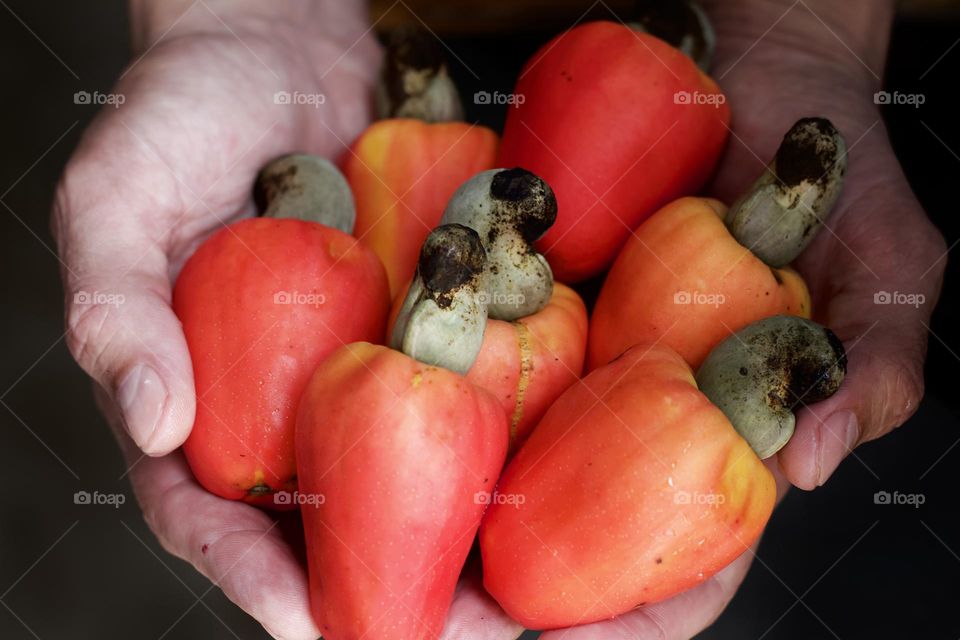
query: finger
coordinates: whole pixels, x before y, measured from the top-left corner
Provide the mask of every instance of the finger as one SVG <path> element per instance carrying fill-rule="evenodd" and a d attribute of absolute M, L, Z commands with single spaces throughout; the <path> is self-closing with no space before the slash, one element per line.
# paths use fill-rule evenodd
<path fill-rule="evenodd" d="M 166 551 L 190 563 L 224 592 L 228 598 L 260 622 L 273 637 L 288 640 L 313 640 L 321 636 L 309 612 L 307 574 L 290 545 L 285 541 L 278 523 L 263 511 L 243 503 L 225 500 L 208 493 L 196 483 L 180 451 L 158 458 L 142 458 L 134 445 L 118 426 L 114 427 L 131 467 L 130 478 L 147 523 Z M 115 425 L 117 416 L 115 408 L 102 390 L 98 390 L 98 403 Z"/>
<path fill-rule="evenodd" d="M 926 354 L 929 319 L 939 294 L 943 271 L 944 241 L 917 204 L 896 165 L 874 168 L 874 172 L 891 176 L 881 188 L 866 192 L 843 208 L 835 225 L 836 233 L 804 263 L 807 272 L 819 273 L 810 286 L 820 297 L 813 304 L 819 320 L 832 329 L 844 343 L 847 353 L 847 376 L 837 394 L 828 400 L 800 409 L 794 436 L 779 455 L 780 466 L 791 484 L 809 490 L 823 484 L 857 445 L 880 437 L 904 423 L 917 409 L 924 392 L 923 366 Z M 823 252 L 833 252 L 828 266 L 821 262 L 819 270 L 811 261 L 828 259 Z M 871 226 L 864 224 L 866 214 L 872 215 Z M 837 237 L 846 238 L 846 246 L 840 244 Z"/>
<path fill-rule="evenodd" d="M 106 151 L 101 143 L 83 144 L 63 175 L 54 204 L 53 230 L 59 245 L 65 289 L 66 342 L 79 365 L 105 389 L 121 408 L 123 423 L 129 435 L 145 453 L 162 456 L 180 445 L 190 432 L 195 412 L 194 383 L 189 355 L 180 324 L 170 308 L 171 291 L 169 266 L 163 240 L 170 232 L 167 212 L 176 210 L 174 177 L 130 150 L 130 140 L 114 130 L 107 139 L 112 148 Z M 117 176 L 129 176 L 118 185 L 112 184 Z"/>
<path fill-rule="evenodd" d="M 662 602 L 645 606 L 613 619 L 580 626 L 549 631 L 541 635 L 541 640 L 611 640 L 619 638 L 634 640 L 688 640 L 711 624 L 720 614 L 732 598 L 747 572 L 753 559 L 753 549 L 739 556 L 735 561 L 700 585 Z"/>
<path fill-rule="evenodd" d="M 842 334 L 853 336 L 844 343 L 848 354 L 848 373 L 838 393 L 824 402 L 805 407 L 798 412 L 794 436 L 779 454 L 779 464 L 785 475 L 793 485 L 808 490 L 823 485 L 856 446 L 879 437 L 905 422 L 916 411 L 923 394 L 923 365 L 926 347 L 926 330 L 918 321 L 919 330 L 900 325 L 883 326 L 884 319 L 879 319 L 854 334 L 842 330 Z"/>
<path fill-rule="evenodd" d="M 188 435 L 194 419 L 195 403 L 193 376 L 188 351 L 180 325 L 170 306 L 170 287 L 165 270 L 165 259 L 155 257 L 131 268 L 132 261 L 122 252 L 99 246 L 100 255 L 93 254 L 93 239 L 76 236 L 70 251 L 91 251 L 91 256 L 82 267 L 73 261 L 75 275 L 65 276 L 65 306 L 68 347 L 80 366 L 111 395 L 121 409 L 123 423 L 128 434 L 143 451 L 151 455 L 162 455 L 181 445 Z"/>
<path fill-rule="evenodd" d="M 442 635 L 440 640 L 514 640 L 523 633 L 523 627 L 511 619 L 484 589 L 478 566 L 471 566 L 466 569 L 455 594 Z"/>

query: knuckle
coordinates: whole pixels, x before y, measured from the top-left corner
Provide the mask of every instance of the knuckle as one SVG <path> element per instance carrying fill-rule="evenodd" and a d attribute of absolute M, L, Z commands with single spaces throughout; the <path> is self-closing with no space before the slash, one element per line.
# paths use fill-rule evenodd
<path fill-rule="evenodd" d="M 872 408 L 867 417 L 868 423 L 863 425 L 864 441 L 874 440 L 903 425 L 916 411 L 924 395 L 925 385 L 921 364 L 899 360 L 874 363 L 881 372 L 879 382 L 872 392 L 874 400 Z M 921 356 L 917 362 L 922 362 Z"/>
<path fill-rule="evenodd" d="M 91 292 L 81 289 L 71 294 L 66 303 L 67 307 L 66 322 L 67 327 L 66 340 L 68 348 L 76 361 L 89 374 L 93 375 L 98 368 L 100 360 L 113 338 L 111 331 L 113 308 L 109 304 L 89 302 L 85 299 Z"/>
<path fill-rule="evenodd" d="M 61 175 L 55 188 L 50 217 L 50 230 L 60 249 L 60 254 L 65 254 L 65 243 L 68 239 L 71 217 L 77 209 L 75 205 L 80 189 L 77 185 L 84 184 L 81 176 L 85 171 L 82 161 L 78 161 L 75 156 L 69 160 Z"/>
<path fill-rule="evenodd" d="M 184 544 L 178 544 L 171 534 L 174 526 L 183 526 L 184 503 L 188 500 L 192 482 L 188 479 L 184 479 L 161 493 L 153 495 L 151 499 L 141 501 L 141 506 L 144 519 L 150 529 L 154 534 L 163 549 L 172 555 L 196 565 L 196 558 L 189 552 L 193 545 L 191 540 Z"/>
<path fill-rule="evenodd" d="M 896 399 L 889 408 L 886 421 L 889 428 L 897 428 L 907 421 L 916 411 L 924 395 L 925 385 L 922 371 L 917 367 L 911 366 L 897 367 L 891 391 L 891 397 Z"/>

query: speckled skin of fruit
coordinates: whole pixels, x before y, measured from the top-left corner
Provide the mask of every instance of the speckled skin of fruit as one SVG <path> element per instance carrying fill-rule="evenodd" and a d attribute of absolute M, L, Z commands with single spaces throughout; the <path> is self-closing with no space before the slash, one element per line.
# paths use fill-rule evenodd
<path fill-rule="evenodd" d="M 696 370 L 712 348 L 730 334 L 757 320 L 776 315 L 793 315 L 809 318 L 811 311 L 810 294 L 801 276 L 791 268 L 773 269 L 736 241 L 724 225 L 722 217 L 727 208 L 717 200 L 687 197 L 677 200 L 663 208 L 638 227 L 627 242 L 607 276 L 591 316 L 588 352 L 588 371 L 600 367 L 636 343 L 659 342 L 673 348 Z"/>
<path fill-rule="evenodd" d="M 638 345 L 568 389 L 552 406 L 501 476 L 497 496 L 484 518 L 480 533 L 485 587 L 511 617 L 530 629 L 560 628 L 610 618 L 647 603 L 661 601 L 705 581 L 750 547 L 768 520 L 775 501 L 775 479 L 719 410 L 697 390 L 691 370 L 677 353 L 662 345 Z"/>
<path fill-rule="evenodd" d="M 319 224 L 292 219 L 245 219 L 220 230 L 203 243 L 185 265 L 174 286 L 173 307 L 182 324 L 193 365 L 197 400 L 196 419 L 183 449 L 194 475 L 207 490 L 222 497 L 284 510 L 295 505 L 278 503 L 273 494 L 296 489 L 294 434 L 296 411 L 303 390 L 317 365 L 337 347 L 355 340 L 381 341 L 389 303 L 386 275 L 376 255 L 349 235 Z"/>

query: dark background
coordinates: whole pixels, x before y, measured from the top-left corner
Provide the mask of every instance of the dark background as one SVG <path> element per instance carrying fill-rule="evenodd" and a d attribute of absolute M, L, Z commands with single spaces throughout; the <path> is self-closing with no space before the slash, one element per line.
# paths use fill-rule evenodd
<path fill-rule="evenodd" d="M 0 188 L 3 274 L 2 355 L 0 359 L 0 422 L 3 426 L 0 460 L 5 486 L 0 514 L 0 638 L 264 638 L 266 633 L 188 566 L 164 553 L 147 529 L 124 478 L 122 458 L 93 404 L 87 379 L 71 360 L 64 343 L 59 272 L 47 221 L 54 181 L 95 107 L 73 104 L 74 91 L 107 91 L 127 60 L 127 26 L 124 2 L 36 2 L 1 0 L 0 5 L 0 71 L 2 75 Z M 891 436 L 859 448 L 824 488 L 812 493 L 792 491 L 772 519 L 752 571 L 728 610 L 702 639 L 908 638 L 959 638 L 960 620 L 955 612 L 960 572 L 960 529 L 954 472 L 960 459 L 955 383 L 960 340 L 957 329 L 957 267 L 950 264 L 942 301 L 932 323 L 927 396 L 915 418 Z M 926 95 L 922 108 L 890 107 L 884 112 L 893 140 L 916 194 L 952 246 L 960 237 L 956 198 L 960 140 L 954 85 L 960 70 L 957 18 L 901 17 L 896 24 L 885 85 L 892 89 Z M 459 66 L 453 71 L 466 96 L 478 89 L 508 91 L 520 65 L 551 33 L 530 33 L 514 36 L 448 38 L 446 42 L 484 81 L 483 88 Z M 74 505 L 73 493 L 81 489 L 126 493 L 127 504 L 118 509 Z M 874 504 L 874 492 L 922 493 L 926 501 L 920 508 Z M 469 117 L 498 127 L 502 109 L 471 106 Z"/>

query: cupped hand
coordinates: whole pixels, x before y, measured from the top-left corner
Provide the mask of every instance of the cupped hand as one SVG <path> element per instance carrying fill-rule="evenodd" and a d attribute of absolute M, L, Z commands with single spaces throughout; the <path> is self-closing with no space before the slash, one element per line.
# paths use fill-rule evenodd
<path fill-rule="evenodd" d="M 196 482 L 179 448 L 191 431 L 196 403 L 191 363 L 181 327 L 170 306 L 172 284 L 184 262 L 205 238 L 230 222 L 253 213 L 252 186 L 257 170 L 277 156 L 297 151 L 332 157 L 340 154 L 369 121 L 371 91 L 380 57 L 360 4 L 329 2 L 270 4 L 232 2 L 222 6 L 213 0 L 187 9 L 174 3 L 134 6 L 133 22 L 142 21 L 140 51 L 113 91 L 124 96 L 122 107 L 104 109 L 87 131 L 65 171 L 56 195 L 52 223 L 62 259 L 69 347 L 82 368 L 96 381 L 98 403 L 114 430 L 130 469 L 130 479 L 148 524 L 166 550 L 193 565 L 276 638 L 308 640 L 320 635 L 310 613 L 299 523 L 210 494 Z M 468 575 L 457 590 L 444 636 L 451 638 L 514 638 L 521 632 L 484 592 L 478 579 Z"/>
<path fill-rule="evenodd" d="M 929 320 L 939 294 L 945 263 L 946 245 L 912 193 L 890 145 L 874 95 L 880 89 L 893 9 L 892 1 L 860 0 L 839 3 L 828 0 L 703 0 L 717 33 L 717 50 L 712 73 L 730 102 L 732 118 L 729 144 L 711 187 L 711 194 L 730 204 L 753 183 L 775 152 L 785 132 L 801 117 L 822 116 L 833 121 L 849 145 L 848 167 L 843 194 L 819 234 L 795 265 L 806 279 L 813 296 L 814 318 L 832 329 L 843 341 L 848 353 L 848 377 L 834 398 L 800 409 L 794 439 L 771 461 L 781 498 L 790 485 L 810 490 L 823 484 L 858 444 L 881 437 L 907 420 L 917 408 L 923 393 L 923 372 Z M 578 640 L 618 638 L 669 640 L 689 639 L 713 622 L 732 598 L 754 558 L 754 548 L 700 586 L 661 603 L 647 606 L 609 621 L 544 633 L 543 640 Z M 907 295 L 921 304 L 896 304 L 895 293 Z"/>
<path fill-rule="evenodd" d="M 65 171 L 56 195 L 52 223 L 63 265 L 68 346 L 79 364 L 97 383 L 98 401 L 120 441 L 145 519 L 166 550 L 192 564 L 277 638 L 314 639 L 320 634 L 309 613 L 305 567 L 273 514 L 209 494 L 197 484 L 179 450 L 193 424 L 196 402 L 191 362 L 181 327 L 170 306 L 172 284 L 185 260 L 205 238 L 230 222 L 253 213 L 252 186 L 257 171 L 267 162 L 285 153 L 304 152 L 331 157 L 340 154 L 371 119 L 370 96 L 380 56 L 360 2 L 210 2 L 133 3 L 134 43 L 137 54 L 112 91 L 125 97 L 120 108 L 104 108 L 84 135 Z M 457 630 L 511 626 L 511 638 L 520 632 L 470 580 L 459 591 L 451 613 L 451 628 Z"/>
<path fill-rule="evenodd" d="M 874 94 L 880 90 L 894 3 L 870 0 L 839 3 L 737 0 L 709 4 L 718 35 L 718 59 L 713 71 L 731 102 L 733 118 L 730 143 L 713 186 L 717 196 L 729 202 L 746 189 L 774 153 L 784 132 L 801 116 L 822 116 L 831 120 L 845 137 L 848 148 L 848 169 L 841 197 L 819 234 L 795 264 L 812 290 L 814 319 L 831 328 L 843 340 L 848 356 L 848 374 L 840 391 L 827 401 L 807 406 L 801 398 L 795 435 L 778 457 L 778 465 L 792 485 L 809 490 L 823 484 L 857 445 L 882 436 L 905 422 L 917 409 L 924 390 L 923 370 L 930 317 L 938 298 L 946 260 L 946 244 L 914 196 L 890 144 Z"/>
<path fill-rule="evenodd" d="M 127 99 L 119 109 L 105 108 L 88 131 L 67 168 L 56 198 L 53 224 L 64 265 L 69 346 L 80 364 L 99 383 L 101 404 L 115 426 L 132 469 L 131 478 L 150 526 L 168 551 L 191 562 L 278 638 L 315 638 L 319 633 L 309 615 L 305 570 L 272 516 L 257 509 L 210 495 L 197 485 L 177 448 L 189 434 L 196 404 L 189 356 L 178 321 L 170 309 L 171 284 L 183 262 L 206 236 L 230 221 L 252 213 L 251 184 L 257 170 L 273 157 L 296 150 L 333 156 L 359 132 L 369 118 L 367 99 L 378 55 L 359 15 L 341 7 L 339 17 L 317 20 L 310 12 L 330 9 L 321 3 L 283 20 L 255 18 L 235 23 L 217 15 L 200 16 L 191 29 L 177 23 L 154 47 L 148 29 L 142 51 L 115 88 Z M 801 116 L 818 115 L 832 119 L 851 147 L 844 196 L 798 264 L 814 295 L 815 317 L 835 330 L 849 350 L 849 375 L 842 391 L 828 401 L 802 410 L 794 439 L 779 456 L 779 466 L 791 484 L 808 489 L 823 483 L 856 444 L 881 436 L 910 417 L 922 395 L 927 323 L 938 294 L 944 265 L 944 244 L 913 196 L 887 140 L 872 94 L 879 88 L 891 6 L 870 0 L 845 3 L 732 0 L 706 3 L 719 35 L 715 73 L 732 106 L 731 142 L 712 189 L 729 203 L 754 180 L 790 125 Z M 543 638 L 689 638 L 713 621 L 726 605 L 749 568 L 751 551 L 698 588 L 607 622 L 545 633 Z M 520 631 L 485 594 L 475 577 L 467 577 L 457 592 L 445 638 L 515 638 Z M 919 306 L 874 304 L 881 292 L 917 293 L 925 301 Z M 276 92 L 324 95 L 324 104 L 277 105 Z"/>

